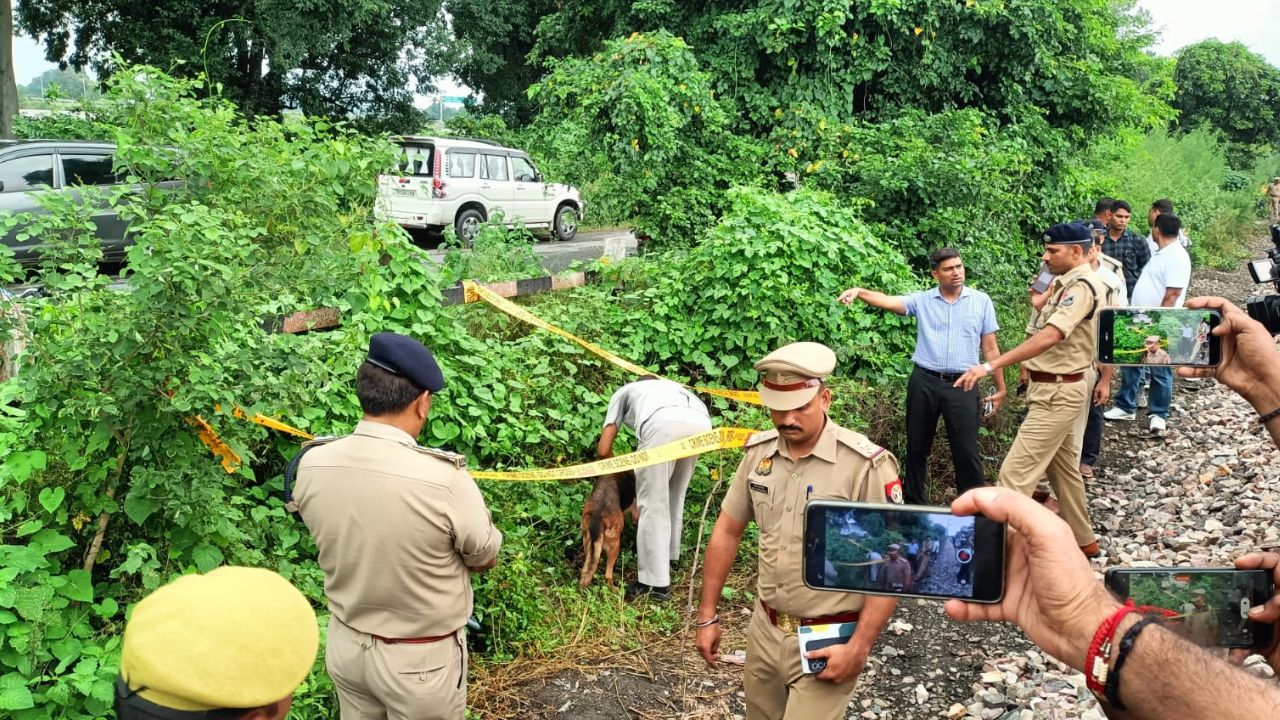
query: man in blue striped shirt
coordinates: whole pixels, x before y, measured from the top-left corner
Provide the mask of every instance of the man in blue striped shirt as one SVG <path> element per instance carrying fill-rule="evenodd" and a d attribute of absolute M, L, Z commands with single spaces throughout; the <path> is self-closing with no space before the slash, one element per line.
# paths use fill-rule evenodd
<path fill-rule="evenodd" d="M 908 381 L 906 405 L 907 434 L 905 491 L 907 503 L 926 504 L 925 486 L 928 459 L 934 442 L 939 415 L 944 419 L 956 475 L 958 493 L 986 484 L 978 444 L 981 403 L 977 386 L 967 392 L 952 385 L 969 367 L 978 364 L 979 350 L 987 362 L 1001 354 L 996 339 L 998 325 L 993 304 L 988 294 L 965 286 L 965 268 L 956 250 L 942 247 L 929 255 L 932 276 L 939 286 L 905 296 L 892 296 L 859 287 L 846 290 L 838 299 L 847 305 L 858 299 L 874 307 L 917 318 L 917 344 L 913 355 L 914 369 Z M 996 392 L 983 400 L 991 402 L 988 415 L 993 414 L 1007 393 L 1002 373 L 995 374 Z"/>

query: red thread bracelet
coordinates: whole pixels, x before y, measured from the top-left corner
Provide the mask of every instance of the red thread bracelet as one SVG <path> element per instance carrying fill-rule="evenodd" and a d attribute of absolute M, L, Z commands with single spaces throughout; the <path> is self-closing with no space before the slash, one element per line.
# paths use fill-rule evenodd
<path fill-rule="evenodd" d="M 1116 628 L 1125 616 L 1137 611 L 1131 599 L 1127 603 L 1102 622 L 1096 631 L 1085 659 L 1084 670 L 1088 689 L 1099 694 L 1104 693 L 1108 667 L 1108 658 Z"/>

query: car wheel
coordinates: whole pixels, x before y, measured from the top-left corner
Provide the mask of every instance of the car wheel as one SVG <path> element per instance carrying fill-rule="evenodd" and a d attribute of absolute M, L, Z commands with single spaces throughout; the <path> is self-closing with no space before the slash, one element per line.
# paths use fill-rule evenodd
<path fill-rule="evenodd" d="M 485 217 L 479 210 L 469 209 L 457 214 L 454 225 L 456 234 L 465 246 L 470 247 L 479 231 L 481 226 L 485 221 Z"/>
<path fill-rule="evenodd" d="M 559 240 L 564 241 L 572 240 L 576 236 L 578 221 L 578 214 L 576 209 L 572 205 L 564 204 L 557 209 L 554 221 L 554 237 Z"/>

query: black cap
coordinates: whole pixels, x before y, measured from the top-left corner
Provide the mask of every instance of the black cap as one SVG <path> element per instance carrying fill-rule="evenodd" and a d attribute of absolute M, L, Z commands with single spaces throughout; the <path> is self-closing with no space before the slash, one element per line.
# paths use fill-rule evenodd
<path fill-rule="evenodd" d="M 1059 223 L 1044 231 L 1043 240 L 1045 244 L 1087 244 L 1092 242 L 1091 227 L 1080 222 Z"/>
<path fill-rule="evenodd" d="M 443 389 L 445 385 L 443 375 L 430 350 L 413 338 L 395 333 L 385 332 L 372 335 L 366 361 L 384 370 L 406 378 L 419 388 L 435 393 Z"/>

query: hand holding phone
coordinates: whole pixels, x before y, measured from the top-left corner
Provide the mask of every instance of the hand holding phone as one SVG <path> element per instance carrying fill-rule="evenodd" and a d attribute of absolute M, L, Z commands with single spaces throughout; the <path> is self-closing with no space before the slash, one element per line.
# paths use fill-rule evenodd
<path fill-rule="evenodd" d="M 1023 629 L 1031 640 L 1052 656 L 1081 665 L 1098 625 L 1121 606 L 1097 581 L 1088 561 L 1080 552 L 1067 525 L 1052 512 L 1030 498 L 1008 489 L 989 487 L 968 491 L 952 503 L 951 510 L 957 517 L 981 513 L 992 521 L 1005 523 L 1014 533 L 1009 533 L 1003 594 L 999 604 L 982 604 L 951 599 L 943 606 L 950 617 L 959 621 L 1013 622 Z"/>
<path fill-rule="evenodd" d="M 1205 368 L 1217 366 L 1221 360 L 1221 338 L 1212 331 L 1221 323 L 1222 313 L 1211 309 L 1130 307 L 1126 308 L 1103 308 L 1098 311 L 1097 360 L 1101 364 L 1136 366 L 1181 366 Z"/>
<path fill-rule="evenodd" d="M 811 588 L 882 595 L 903 595 L 930 598 L 961 598 L 978 602 L 997 603 L 1002 595 L 1004 559 L 1004 526 L 981 516 L 958 517 L 940 508 L 888 505 L 815 499 L 806 505 L 805 528 L 804 582 Z"/>

